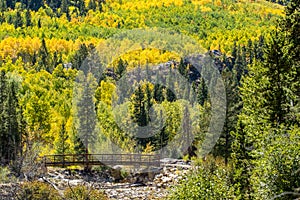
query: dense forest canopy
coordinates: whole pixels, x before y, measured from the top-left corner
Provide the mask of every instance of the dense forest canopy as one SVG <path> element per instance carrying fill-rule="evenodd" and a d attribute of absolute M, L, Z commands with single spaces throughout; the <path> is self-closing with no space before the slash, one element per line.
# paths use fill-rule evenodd
<path fill-rule="evenodd" d="M 288 199 L 296 196 L 300 186 L 299 171 L 300 164 L 299 117 L 299 60 L 300 4 L 299 0 L 270 2 L 261 0 L 254 1 L 214 0 L 77 0 L 0 0 L 0 93 L 0 146 L 1 164 L 10 165 L 17 174 L 23 173 L 20 160 L 34 149 L 41 156 L 47 154 L 85 153 L 90 140 L 104 141 L 107 137 L 116 145 L 127 152 L 153 153 L 166 146 L 180 134 L 194 135 L 191 146 L 183 152 L 168 151 L 169 156 L 175 155 L 190 159 L 198 155 L 212 118 L 212 99 L 211 86 L 192 63 L 190 57 L 182 57 L 176 53 L 157 48 L 142 48 L 145 44 L 129 39 L 120 44 L 120 50 L 130 44 L 134 44 L 138 50 L 127 52 L 111 62 L 109 66 L 101 71 L 102 77 L 95 77 L 81 70 L 83 65 L 88 65 L 95 49 L 114 36 L 130 30 L 165 30 L 175 35 L 185 35 L 195 40 L 204 51 L 204 55 L 210 57 L 223 82 L 225 90 L 226 108 L 224 127 L 217 143 L 204 160 L 198 159 L 198 171 L 192 174 L 173 191 L 172 199 L 268 199 L 287 192 L 283 198 Z M 165 79 L 166 85 L 156 84 L 144 80 L 132 82 L 126 75 L 133 73 L 137 76 L 148 75 L 162 65 L 161 74 L 156 75 L 155 80 Z M 132 134 L 152 123 L 154 128 L 159 128 L 160 133 L 148 138 L 142 138 Z M 176 70 L 186 81 L 173 82 L 172 70 Z M 126 101 L 126 107 L 119 107 L 116 111 L 114 102 Z M 104 151 L 108 146 L 92 147 L 96 151 Z M 120 99 L 117 89 L 127 95 L 125 99 Z M 192 47 L 187 43 L 180 48 L 188 50 Z M 126 89 L 133 87 L 132 93 Z"/>
<path fill-rule="evenodd" d="M 281 6 L 263 1 L 250 3 L 246 1 L 233 2 L 229 1 L 183 1 L 179 0 L 161 1 L 81 1 L 12 1 L 2 0 L 0 5 L 2 10 L 1 15 L 0 48 L 1 66 L 5 79 L 14 80 L 18 87 L 14 87 L 19 107 L 16 112 L 21 115 L 15 123 L 22 128 L 21 135 L 31 141 L 44 143 L 42 152 L 60 152 L 62 143 L 67 146 L 62 148 L 64 152 L 76 152 L 77 146 L 76 123 L 74 106 L 72 101 L 73 95 L 74 82 L 77 72 L 85 58 L 92 52 L 93 48 L 109 37 L 123 30 L 138 28 L 159 27 L 193 37 L 206 49 L 217 49 L 225 55 L 217 61 L 220 68 L 225 68 L 219 60 L 224 60 L 230 72 L 236 68 L 244 68 L 247 63 L 252 62 L 253 57 L 262 57 L 263 34 L 267 36 L 270 31 L 275 28 L 274 24 L 276 20 L 283 16 L 283 10 Z M 96 92 L 96 105 L 99 119 L 109 119 L 101 102 L 105 102 L 109 105 L 113 96 L 116 81 L 115 77 L 121 77 L 124 70 L 133 68 L 138 64 L 157 64 L 171 60 L 175 60 L 182 75 L 188 73 L 185 68 L 190 65 L 174 53 L 157 49 L 147 49 L 125 53 L 120 59 L 115 61 L 112 67 L 115 75 L 108 75 L 98 84 Z M 144 102 L 162 102 L 166 99 L 173 99 L 171 92 L 164 98 L 166 89 L 150 85 L 142 89 Z M 135 141 L 132 147 L 128 146 L 126 140 L 133 140 L 128 136 L 123 144 L 124 133 L 116 125 L 106 124 L 112 122 L 106 122 L 101 124 L 107 135 L 114 134 L 113 138 L 129 148 L 133 148 Z M 180 122 L 172 119 L 168 120 L 172 128 L 165 128 L 168 136 L 176 133 L 176 128 Z M 201 85 L 195 83 L 193 87 L 199 97 L 202 107 L 207 95 L 202 96 L 199 91 L 204 90 Z M 172 111 L 178 102 L 171 102 L 165 105 L 171 108 L 170 115 L 183 115 Z M 230 54 L 233 58 L 227 58 L 225 54 Z M 243 70 L 238 70 L 239 78 Z M 195 80 L 201 78 L 196 76 Z M 246 57 L 251 56 L 250 60 Z"/>

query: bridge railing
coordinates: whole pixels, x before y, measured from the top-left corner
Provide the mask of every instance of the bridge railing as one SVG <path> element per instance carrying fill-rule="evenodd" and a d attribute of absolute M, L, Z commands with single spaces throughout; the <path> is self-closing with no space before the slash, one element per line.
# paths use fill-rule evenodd
<path fill-rule="evenodd" d="M 46 166 L 59 166 L 82 165 L 103 165 L 107 164 L 124 165 L 152 165 L 159 166 L 160 164 L 160 155 L 144 154 L 64 154 L 62 155 L 45 155 L 44 157 L 44 161 Z"/>

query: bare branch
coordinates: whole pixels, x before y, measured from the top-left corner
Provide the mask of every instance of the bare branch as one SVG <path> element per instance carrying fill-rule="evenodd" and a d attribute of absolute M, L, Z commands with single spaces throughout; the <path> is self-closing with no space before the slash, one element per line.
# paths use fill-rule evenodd
<path fill-rule="evenodd" d="M 73 189 L 70 184 L 68 180 L 68 186 L 73 194 L 74 194 L 74 197 L 78 200 L 78 197 Z"/>
<path fill-rule="evenodd" d="M 272 198 L 271 199 L 273 200 L 284 196 L 287 195 L 300 196 L 300 193 L 294 192 L 284 192 L 280 194 L 275 196 Z"/>

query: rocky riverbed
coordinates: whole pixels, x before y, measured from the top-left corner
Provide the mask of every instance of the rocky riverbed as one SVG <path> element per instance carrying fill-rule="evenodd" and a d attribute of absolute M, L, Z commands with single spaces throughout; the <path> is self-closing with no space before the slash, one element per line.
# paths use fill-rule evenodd
<path fill-rule="evenodd" d="M 122 199 L 126 200 L 127 199 L 161 199 L 167 196 L 170 187 L 177 184 L 181 179 L 185 178 L 187 173 L 192 168 L 190 164 L 182 160 L 168 159 L 164 159 L 160 168 L 155 168 L 131 171 L 132 172 L 125 172 L 122 168 L 117 166 L 111 169 L 99 170 L 93 170 L 89 173 L 87 173 L 82 170 L 71 170 L 55 168 L 49 168 L 47 172 L 44 176 L 39 178 L 39 181 L 46 182 L 50 184 L 58 190 L 62 194 L 65 189 L 69 187 L 73 187 L 77 185 L 83 185 L 104 191 L 108 195 L 110 199 L 114 199 L 118 200 Z M 0 187 L 0 199 L 12 199 L 13 195 L 8 191 L 14 191 L 18 184 L 2 184 Z"/>

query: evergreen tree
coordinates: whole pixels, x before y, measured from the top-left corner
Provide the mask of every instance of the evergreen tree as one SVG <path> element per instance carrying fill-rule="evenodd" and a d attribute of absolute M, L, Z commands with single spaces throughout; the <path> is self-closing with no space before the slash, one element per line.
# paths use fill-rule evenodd
<path fill-rule="evenodd" d="M 145 98 L 146 98 L 145 102 L 146 102 L 145 108 L 147 115 L 147 121 L 150 121 L 150 118 L 148 112 L 149 114 L 149 111 L 153 104 L 152 100 L 153 98 L 152 92 L 150 88 L 150 83 L 146 83 L 145 94 Z"/>
<path fill-rule="evenodd" d="M 265 87 L 267 82 L 265 76 L 263 75 L 264 69 L 255 61 L 254 64 L 250 66 L 250 72 L 248 76 L 242 81 L 241 96 L 243 103 L 243 110 L 238 117 L 238 119 L 236 131 L 232 132 L 233 141 L 232 148 L 232 156 L 235 174 L 234 177 L 234 184 L 236 195 L 241 199 L 251 199 L 249 195 L 252 193 L 252 189 L 250 186 L 250 178 L 252 174 L 252 167 L 253 169 L 252 161 L 254 158 L 253 151 L 261 146 L 265 131 L 268 127 L 267 120 L 267 109 L 261 105 L 265 100 Z"/>
<path fill-rule="evenodd" d="M 224 53 L 221 58 L 221 60 L 223 64 L 223 68 L 227 68 L 226 67 L 231 70 L 232 68 L 232 61 L 228 58 L 226 54 Z"/>
<path fill-rule="evenodd" d="M 58 141 L 56 147 L 56 154 L 60 154 L 65 155 L 65 152 L 66 154 L 68 147 L 69 149 L 69 144 L 67 142 L 68 138 L 69 138 L 67 133 L 66 132 L 66 122 L 65 118 L 62 122 L 60 130 L 58 137 Z"/>
<path fill-rule="evenodd" d="M 300 114 L 299 116 L 300 110 L 300 86 L 299 88 L 300 82 L 299 78 L 300 76 L 300 56 L 299 58 L 300 52 L 300 32 L 299 34 L 300 25 L 299 20 L 300 22 L 300 13 L 299 15 L 300 4 L 299 0 L 292 0 L 288 5 L 286 8 L 285 13 L 286 11 L 286 16 L 282 22 L 281 23 L 281 28 L 286 34 L 285 36 L 287 41 L 289 45 L 288 50 L 288 55 L 289 53 L 291 63 L 293 67 L 292 68 L 295 73 L 294 76 L 290 77 L 291 81 L 294 83 L 292 87 L 292 91 L 294 94 L 294 98 L 291 99 L 290 102 L 293 106 L 291 106 L 291 112 L 293 112 L 293 118 L 291 115 L 290 119 L 294 118 L 292 121 L 300 126 Z"/>
<path fill-rule="evenodd" d="M 166 100 L 169 102 L 174 102 L 176 99 L 176 95 L 174 94 L 175 90 L 174 81 L 175 83 L 175 78 L 171 70 L 171 66 L 169 69 L 169 74 L 167 80 L 166 96 Z"/>
<path fill-rule="evenodd" d="M 53 54 L 52 58 L 49 62 L 47 69 L 48 72 L 52 73 L 55 68 L 60 64 L 62 64 L 62 56 L 60 52 L 59 54 L 56 50 Z"/>
<path fill-rule="evenodd" d="M 156 79 L 156 84 L 154 86 L 154 92 L 153 96 L 155 101 L 160 103 L 164 101 L 164 95 L 163 93 L 164 87 L 160 84 L 159 83 L 161 79 L 159 74 L 157 74 Z"/>
<path fill-rule="evenodd" d="M 163 100 L 164 102 L 163 88 L 164 87 L 159 84 L 155 84 L 154 87 L 154 97 L 155 101 L 159 102 L 160 104 Z"/>
<path fill-rule="evenodd" d="M 232 53 L 231 54 L 234 59 L 234 62 L 237 57 L 238 53 L 238 52 L 236 40 L 235 39 L 232 49 Z M 235 64 L 235 62 L 232 63 Z"/>
<path fill-rule="evenodd" d="M 62 13 L 66 13 L 67 19 L 70 21 L 71 20 L 69 12 L 69 4 L 68 0 L 62 0 L 61 5 L 60 4 L 61 11 Z"/>
<path fill-rule="evenodd" d="M 37 54 L 34 52 L 31 58 L 31 62 L 33 66 L 36 64 L 37 60 Z"/>
<path fill-rule="evenodd" d="M 92 10 L 95 11 L 96 9 L 96 4 L 95 0 L 90 0 L 88 4 L 88 10 Z"/>
<path fill-rule="evenodd" d="M 38 60 L 39 65 L 37 70 L 39 71 L 43 69 L 49 71 L 47 72 L 51 72 L 48 60 L 49 59 L 48 56 L 49 56 L 47 46 L 46 48 L 46 43 L 44 37 L 41 42 L 41 46 L 38 53 L 39 62 Z"/>
<path fill-rule="evenodd" d="M 247 56 L 249 60 L 247 63 L 250 64 L 252 64 L 254 59 L 253 50 L 253 44 L 251 39 L 248 40 L 247 49 Z"/>
<path fill-rule="evenodd" d="M 149 81 L 150 81 L 152 77 L 151 76 L 151 70 L 150 72 L 148 61 L 146 64 L 146 80 Z"/>
<path fill-rule="evenodd" d="M 105 2 L 105 0 L 99 0 L 98 3 L 98 8 L 100 12 L 103 12 L 103 5 Z"/>
<path fill-rule="evenodd" d="M 6 0 L 0 0 L 0 10 L 2 14 L 4 11 L 6 11 L 7 7 Z"/>
<path fill-rule="evenodd" d="M 9 160 L 15 160 L 20 153 L 21 151 L 21 136 L 19 120 L 19 115 L 18 110 L 19 106 L 17 94 L 17 85 L 12 79 L 9 83 L 8 93 L 7 106 L 7 110 L 9 118 L 8 125 L 9 123 L 8 129 L 9 143 L 7 147 L 9 149 L 7 149 L 9 153 Z"/>
<path fill-rule="evenodd" d="M 237 80 L 232 71 L 231 72 L 228 68 L 224 68 L 226 69 L 222 71 L 222 75 L 225 86 L 226 92 L 226 116 L 222 134 L 221 135 L 219 140 L 214 148 L 213 153 L 216 156 L 221 156 L 226 159 L 225 160 L 226 165 L 227 164 L 231 154 L 231 150 L 232 140 L 231 133 L 234 132 L 237 125 L 238 116 L 242 109 L 242 103 L 239 94 L 239 88 Z"/>
<path fill-rule="evenodd" d="M 131 99 L 132 107 L 132 117 L 133 121 L 137 123 L 140 126 L 146 126 L 148 123 L 148 118 L 146 110 L 146 105 L 144 92 L 141 85 L 139 85 L 135 91 Z"/>
<path fill-rule="evenodd" d="M 82 151 L 82 144 L 84 145 L 85 151 L 85 161 L 89 160 L 88 159 L 88 153 L 90 153 L 90 149 L 94 149 L 94 143 L 97 139 L 96 130 L 96 113 L 95 106 L 94 97 L 96 86 L 96 80 L 89 71 L 86 75 L 82 73 L 78 79 L 78 87 L 79 93 L 76 94 L 77 97 L 76 102 L 77 110 L 76 115 L 77 123 L 77 130 L 78 136 L 81 140 L 81 142 L 77 141 L 77 151 Z M 84 169 L 89 170 L 89 166 L 87 164 Z"/>
<path fill-rule="evenodd" d="M 16 0 L 6 0 L 6 5 L 8 8 L 15 9 Z"/>
<path fill-rule="evenodd" d="M 82 139 L 77 135 L 75 135 L 73 143 L 74 145 L 74 149 L 75 153 L 80 155 L 85 154 L 87 149 L 86 148 Z"/>
<path fill-rule="evenodd" d="M 77 0 L 76 6 L 79 10 L 79 12 L 80 16 L 84 16 L 86 12 L 85 4 L 84 0 Z"/>
<path fill-rule="evenodd" d="M 262 34 L 259 38 L 259 41 L 255 43 L 254 51 L 255 57 L 258 60 L 263 60 L 264 58 L 264 54 L 263 50 L 265 43 L 264 35 L 263 37 Z"/>
<path fill-rule="evenodd" d="M 156 142 L 156 145 L 157 149 L 161 149 L 167 145 L 169 140 L 169 134 L 167 134 L 166 130 L 166 126 L 163 126 L 163 118 L 162 111 L 160 111 L 160 118 L 161 120 L 159 125 L 161 126 L 159 127 L 164 127 L 160 130 L 159 135 L 159 142 Z"/>
<path fill-rule="evenodd" d="M 1 71 L 0 78 L 0 90 L 1 94 L 0 101 L 0 117 L 1 121 L 0 126 L 0 147 L 1 163 L 7 164 L 11 161 L 14 161 L 20 154 L 22 149 L 21 146 L 22 134 L 20 122 L 21 116 L 20 118 L 21 113 L 19 111 L 19 104 L 17 94 L 17 83 L 13 80 L 8 79 L 4 71 Z"/>
<path fill-rule="evenodd" d="M 37 25 L 39 29 L 40 28 L 42 27 L 41 20 L 39 17 Z"/>
<path fill-rule="evenodd" d="M 180 62 L 178 66 L 178 70 L 181 75 L 185 77 L 187 77 L 187 72 L 188 74 L 187 69 L 187 65 L 185 64 L 183 59 L 181 58 Z"/>
<path fill-rule="evenodd" d="M 297 69 L 293 64 L 292 56 L 288 48 L 293 45 L 286 35 L 285 31 L 276 30 L 271 36 L 270 42 L 264 48 L 264 57 L 250 66 L 250 72 L 243 82 L 241 90 L 242 92 L 243 110 L 239 117 L 237 130 L 233 135 L 234 138 L 232 155 L 235 167 L 235 181 L 236 191 L 239 191 L 242 199 L 266 199 L 290 191 L 300 187 L 300 180 L 298 175 L 290 171 L 300 165 L 299 161 L 293 159 L 299 155 L 299 147 L 279 144 L 284 141 L 285 143 L 299 142 L 299 133 L 295 135 L 297 120 L 292 110 L 296 107 L 295 103 L 299 97 L 294 86 L 296 79 Z M 290 199 L 287 193 L 284 198 Z M 294 21 L 294 26 L 300 23 Z M 287 18 L 291 16 L 287 15 Z M 285 150 L 282 150 L 283 146 Z"/>
<path fill-rule="evenodd" d="M 60 6 L 62 1 L 50 0 L 46 0 L 48 6 L 54 11 L 56 11 Z"/>
<path fill-rule="evenodd" d="M 138 126 L 143 127 L 148 125 L 150 119 L 149 116 L 149 110 L 146 109 L 151 108 L 147 106 L 151 106 L 151 99 L 149 99 L 150 105 L 147 105 L 147 97 L 141 85 L 140 84 L 134 92 L 130 100 L 131 104 L 131 117 L 133 120 L 133 122 L 137 123 Z M 151 141 L 151 138 L 147 138 L 139 137 L 134 139 L 136 140 L 139 147 L 140 148 L 145 148 L 147 144 Z M 147 94 L 150 95 L 152 94 Z M 142 133 L 137 133 L 140 134 Z"/>
<path fill-rule="evenodd" d="M 31 14 L 29 9 L 27 9 L 25 14 L 25 18 L 26 22 L 25 23 L 26 27 L 32 26 L 31 25 Z"/>
<path fill-rule="evenodd" d="M 264 105 L 267 107 L 270 113 L 270 121 L 276 126 L 282 123 L 288 124 L 291 119 L 287 116 L 291 109 L 290 101 L 293 98 L 289 92 L 292 91 L 293 80 L 295 80 L 293 73 L 294 73 L 289 60 L 289 55 L 287 51 L 285 51 L 284 47 L 286 44 L 281 35 L 277 32 L 271 37 L 271 41 L 267 44 L 265 54 L 268 54 L 264 60 L 264 66 L 266 69 L 265 75 L 267 76 L 270 83 L 266 89 L 268 91 L 265 95 L 266 101 Z"/>
<path fill-rule="evenodd" d="M 18 0 L 22 5 L 21 4 L 22 8 L 26 8 L 28 5 L 28 0 Z"/>
<path fill-rule="evenodd" d="M 205 101 L 209 100 L 208 99 L 208 89 L 203 78 L 200 78 L 200 82 L 198 86 L 197 97 L 197 101 L 199 104 L 203 106 Z"/>
<path fill-rule="evenodd" d="M 0 15 L 0 24 L 4 23 L 5 22 L 5 18 L 3 12 L 1 12 Z"/>
<path fill-rule="evenodd" d="M 189 95 L 189 100 L 192 105 L 196 102 L 197 102 L 197 86 L 196 82 L 192 82 L 191 86 L 190 97 Z"/>
<path fill-rule="evenodd" d="M 7 20 L 6 20 L 8 24 L 14 24 L 14 21 L 12 16 L 10 14 L 7 18 Z"/>
<path fill-rule="evenodd" d="M 66 13 L 70 12 L 69 11 L 69 7 L 68 3 L 69 5 L 68 0 L 62 0 L 61 3 L 61 7 L 60 5 L 61 9 L 61 12 Z"/>
<path fill-rule="evenodd" d="M 44 1 L 42 0 L 28 0 L 29 2 L 28 1 L 28 5 L 27 9 L 31 9 L 32 10 L 37 11 L 42 7 L 44 6 Z"/>
<path fill-rule="evenodd" d="M 123 76 L 126 71 L 127 66 L 128 64 L 124 61 L 121 59 L 119 59 L 118 64 L 115 70 L 115 73 L 118 79 L 119 79 Z"/>
<path fill-rule="evenodd" d="M 237 51 L 237 56 L 235 60 L 235 64 L 234 65 L 233 70 L 237 79 L 237 80 L 239 84 L 242 78 L 247 72 L 246 54 L 245 48 L 243 46 L 242 50 L 240 46 L 238 46 Z"/>
<path fill-rule="evenodd" d="M 7 151 L 6 147 L 8 142 L 7 132 L 8 126 L 7 122 L 9 117 L 6 111 L 6 105 L 5 105 L 7 98 L 8 94 L 7 93 L 7 83 L 6 76 L 4 71 L 1 71 L 0 78 L 0 93 L 1 91 L 0 100 L 0 121 L 1 119 L 0 128 L 0 140 L 1 144 L 0 147 L 1 163 L 7 163 L 9 158 L 8 159 Z"/>
<path fill-rule="evenodd" d="M 78 49 L 73 57 L 72 62 L 72 64 L 73 68 L 79 70 L 84 60 L 87 58 L 88 54 L 88 49 L 85 44 L 81 44 L 79 50 Z"/>
<path fill-rule="evenodd" d="M 182 144 L 181 150 L 185 151 L 184 154 L 186 154 L 190 156 L 192 156 L 191 146 L 193 138 L 192 135 L 191 118 L 189 109 L 187 105 L 184 105 L 183 115 L 182 122 L 182 129 L 183 133 Z"/>
<path fill-rule="evenodd" d="M 183 99 L 188 100 L 189 100 L 190 95 L 191 91 L 190 90 L 189 83 L 187 82 L 186 81 L 184 85 L 185 85 L 184 89 L 185 88 L 183 92 Z"/>
<path fill-rule="evenodd" d="M 299 31 L 300 23 L 299 24 L 300 18 L 299 10 L 300 6 L 300 1 L 298 0 L 291 0 L 285 10 L 286 16 L 282 22 L 281 23 L 281 29 L 287 33 L 287 39 L 289 44 L 291 44 L 290 51 L 291 57 L 295 62 L 299 62 L 300 58 L 299 59 L 300 45 L 300 35 Z"/>
<path fill-rule="evenodd" d="M 17 11 L 16 16 L 14 21 L 14 25 L 15 29 L 23 26 L 23 21 L 20 11 Z"/>

